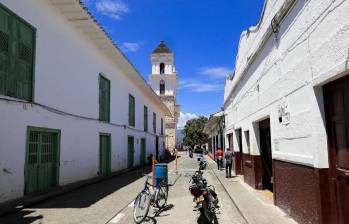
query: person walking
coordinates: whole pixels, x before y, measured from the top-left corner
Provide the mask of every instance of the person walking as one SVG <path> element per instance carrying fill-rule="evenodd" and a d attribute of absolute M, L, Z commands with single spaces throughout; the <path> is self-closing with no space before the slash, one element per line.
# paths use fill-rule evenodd
<path fill-rule="evenodd" d="M 224 157 L 226 161 L 226 178 L 231 178 L 232 161 L 232 159 L 233 155 L 229 148 L 228 147 L 225 153 L 224 152 Z"/>
<path fill-rule="evenodd" d="M 217 167 L 219 171 L 221 167 L 222 169 L 222 166 L 223 152 L 221 148 L 217 148 L 215 155 L 216 156 L 217 166 Z"/>

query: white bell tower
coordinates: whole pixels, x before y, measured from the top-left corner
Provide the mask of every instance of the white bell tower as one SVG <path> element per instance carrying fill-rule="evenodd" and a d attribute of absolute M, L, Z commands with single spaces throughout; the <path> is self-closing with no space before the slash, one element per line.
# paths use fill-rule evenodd
<path fill-rule="evenodd" d="M 176 91 L 178 83 L 177 79 L 177 75 L 174 64 L 174 56 L 171 50 L 165 45 L 164 41 L 161 41 L 159 45 L 154 49 L 151 55 L 152 72 L 149 78 L 151 82 L 151 86 L 154 91 L 161 99 L 164 103 L 169 109 L 173 116 L 174 117 L 166 117 L 165 121 L 166 129 L 166 148 L 173 150 L 176 145 L 176 134 L 177 122 L 179 115 L 179 106 L 176 101 Z"/>

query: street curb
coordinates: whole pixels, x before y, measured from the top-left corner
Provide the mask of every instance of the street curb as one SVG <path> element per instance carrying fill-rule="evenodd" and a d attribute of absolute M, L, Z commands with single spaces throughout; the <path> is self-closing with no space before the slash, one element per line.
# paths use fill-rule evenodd
<path fill-rule="evenodd" d="M 99 176 L 84 180 L 72 183 L 65 185 L 52 188 L 49 192 L 43 193 L 38 193 L 22 197 L 18 199 L 11 200 L 0 204 L 0 218 L 14 212 L 18 211 L 22 209 L 41 202 L 66 194 L 79 189 L 83 187 L 87 186 L 104 181 L 123 174 L 134 171 L 141 168 L 145 168 L 149 166 L 137 166 L 130 168 L 116 171 L 105 176 Z"/>
<path fill-rule="evenodd" d="M 225 192 L 226 192 L 230 199 L 231 200 L 238 211 L 239 213 L 242 217 L 246 223 L 247 224 L 249 224 L 249 222 L 247 218 L 241 210 L 236 202 L 230 194 L 226 187 L 215 172 L 214 169 L 213 170 L 211 166 L 208 162 L 208 165 L 210 169 L 219 182 L 222 186 Z"/>

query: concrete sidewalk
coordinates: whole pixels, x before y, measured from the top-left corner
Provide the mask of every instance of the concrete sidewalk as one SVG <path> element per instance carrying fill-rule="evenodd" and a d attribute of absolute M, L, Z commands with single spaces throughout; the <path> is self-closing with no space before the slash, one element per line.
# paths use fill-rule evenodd
<path fill-rule="evenodd" d="M 210 157 L 206 156 L 207 162 L 208 160 L 209 167 L 217 177 L 236 205 L 249 224 L 297 224 L 294 220 L 289 217 L 282 211 L 273 204 L 272 198 L 263 195 L 262 191 L 258 191 L 243 182 L 242 178 L 238 176 L 234 176 L 233 178 L 225 178 L 225 170 L 217 171 L 217 166 L 215 162 Z"/>

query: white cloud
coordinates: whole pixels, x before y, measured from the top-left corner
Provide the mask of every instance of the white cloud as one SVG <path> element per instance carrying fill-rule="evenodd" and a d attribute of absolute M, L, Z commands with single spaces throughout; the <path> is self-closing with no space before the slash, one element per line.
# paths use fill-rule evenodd
<path fill-rule="evenodd" d="M 96 0 L 95 2 L 95 6 L 98 13 L 100 13 L 105 16 L 107 16 L 113 19 L 118 20 L 122 17 L 121 16 L 129 12 L 129 9 L 127 5 L 121 0 Z"/>
<path fill-rule="evenodd" d="M 192 113 L 186 113 L 180 112 L 180 115 L 177 126 L 179 130 L 180 129 L 183 129 L 187 121 L 194 118 L 198 118 L 198 116 L 196 114 Z"/>
<path fill-rule="evenodd" d="M 138 51 L 141 47 L 141 43 L 131 42 L 125 42 L 121 45 L 121 49 L 125 52 L 134 52 Z"/>
<path fill-rule="evenodd" d="M 199 72 L 201 75 L 205 75 L 210 77 L 213 78 L 221 78 L 226 76 L 227 75 L 232 73 L 232 70 L 226 67 L 204 67 L 199 70 Z"/>
<path fill-rule="evenodd" d="M 216 92 L 223 91 L 224 87 L 222 83 L 212 82 L 205 82 L 194 80 L 181 80 L 179 85 L 179 89 L 183 89 L 190 90 L 193 92 L 199 92 L 197 93 L 208 92 Z"/>

